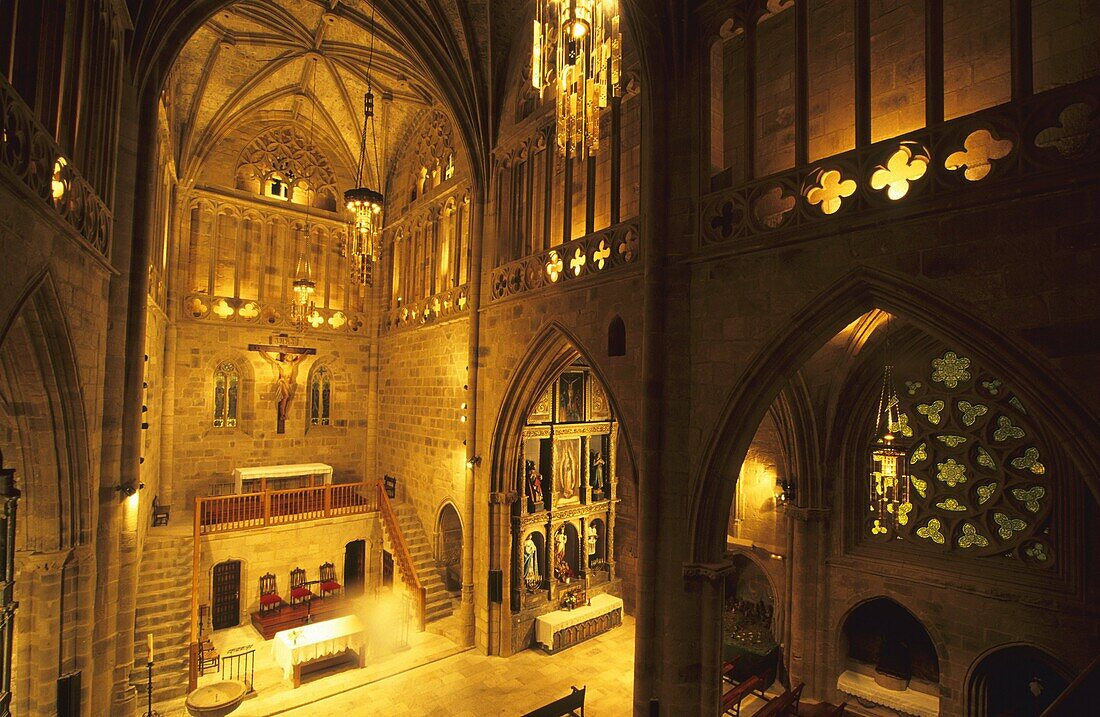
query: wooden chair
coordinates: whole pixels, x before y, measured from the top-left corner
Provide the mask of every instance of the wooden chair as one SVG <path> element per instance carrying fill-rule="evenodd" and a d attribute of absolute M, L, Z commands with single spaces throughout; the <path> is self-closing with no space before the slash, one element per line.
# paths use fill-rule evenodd
<path fill-rule="evenodd" d="M 263 613 L 280 609 L 284 602 L 281 597 L 277 594 L 276 579 L 273 573 L 268 573 L 260 577 L 260 597 L 259 595 L 260 607 L 259 612 Z"/>
<path fill-rule="evenodd" d="M 152 525 L 155 527 L 161 525 L 167 526 L 169 521 L 171 505 L 160 504 L 158 500 L 158 496 L 154 496 L 152 506 L 152 515 L 153 521 Z"/>
<path fill-rule="evenodd" d="M 199 671 L 200 675 L 205 675 L 208 670 L 217 670 L 219 666 L 220 658 L 219 654 L 209 640 L 200 643 L 199 650 Z"/>
<path fill-rule="evenodd" d="M 297 567 L 290 572 L 290 599 L 291 604 L 299 603 L 305 600 L 311 600 L 314 596 L 310 589 L 306 584 L 306 574 L 304 569 Z"/>
<path fill-rule="evenodd" d="M 319 591 L 322 598 L 331 593 L 337 593 L 342 590 L 342 586 L 335 579 L 335 570 L 334 565 L 330 562 L 326 562 L 319 567 Z"/>

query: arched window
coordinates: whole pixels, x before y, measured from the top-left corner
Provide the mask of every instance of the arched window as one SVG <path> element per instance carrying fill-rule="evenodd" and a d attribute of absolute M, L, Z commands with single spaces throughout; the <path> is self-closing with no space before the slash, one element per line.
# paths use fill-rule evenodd
<path fill-rule="evenodd" d="M 214 401 L 213 424 L 214 428 L 229 428 L 237 426 L 238 421 L 240 386 L 240 374 L 234 363 L 226 361 L 219 364 L 214 374 Z"/>
<path fill-rule="evenodd" d="M 331 424 L 331 373 L 325 366 L 320 366 L 312 373 L 310 381 L 310 425 L 317 426 L 326 426 Z"/>

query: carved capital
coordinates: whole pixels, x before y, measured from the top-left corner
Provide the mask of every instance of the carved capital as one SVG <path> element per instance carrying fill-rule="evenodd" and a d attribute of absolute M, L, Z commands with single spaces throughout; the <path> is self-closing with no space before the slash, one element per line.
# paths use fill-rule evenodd
<path fill-rule="evenodd" d="M 41 576 L 59 573 L 70 556 L 71 550 L 66 550 L 43 552 L 17 551 L 15 557 L 15 564 L 16 570 L 26 576 Z"/>
<path fill-rule="evenodd" d="M 717 563 L 685 563 L 683 566 L 683 576 L 686 581 L 705 581 L 713 584 L 723 579 L 728 575 L 733 572 L 734 566 L 728 562 L 721 562 Z"/>
<path fill-rule="evenodd" d="M 519 495 L 517 491 L 501 491 L 490 493 L 490 504 L 500 504 L 509 505 L 515 503 L 518 499 Z"/>
<path fill-rule="evenodd" d="M 793 506 L 788 504 L 781 507 L 782 511 L 792 518 L 801 522 L 814 522 L 826 520 L 831 513 L 831 510 L 826 508 Z"/>

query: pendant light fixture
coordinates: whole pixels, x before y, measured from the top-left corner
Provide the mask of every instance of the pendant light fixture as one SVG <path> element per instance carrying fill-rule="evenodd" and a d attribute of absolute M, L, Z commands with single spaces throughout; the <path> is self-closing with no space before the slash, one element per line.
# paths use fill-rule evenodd
<path fill-rule="evenodd" d="M 870 502 L 870 511 L 873 516 L 871 530 L 873 536 L 885 535 L 908 523 L 908 514 L 912 507 L 909 498 L 910 483 L 908 472 L 907 452 L 898 439 L 901 428 L 899 400 L 894 386 L 890 358 L 890 346 L 889 323 L 887 323 L 886 358 L 876 417 L 875 438 L 870 450 L 869 494 Z"/>
<path fill-rule="evenodd" d="M 379 260 L 382 223 L 382 209 L 384 198 L 382 193 L 366 185 L 367 133 L 370 126 L 373 145 L 374 161 L 374 174 L 376 181 L 380 181 L 380 164 L 378 160 L 377 130 L 374 120 L 374 98 L 371 81 L 374 41 L 374 9 L 372 5 L 370 46 L 366 74 L 367 90 L 364 95 L 363 118 L 359 159 L 356 176 L 356 187 L 344 192 L 345 206 L 349 213 L 348 226 L 348 253 L 352 282 L 372 287 L 374 264 Z"/>
<path fill-rule="evenodd" d="M 305 197 L 306 211 L 304 233 L 304 248 L 297 261 L 292 287 L 293 294 L 290 316 L 291 323 L 300 332 L 304 332 L 310 325 L 311 320 L 316 312 L 314 297 L 316 290 L 316 281 L 312 279 L 310 261 L 312 227 L 311 222 L 312 196 L 316 172 L 312 171 L 305 179 L 306 187 Z M 316 104 L 316 99 L 312 89 L 308 97 L 311 104 L 309 139 L 310 151 L 314 149 L 314 116 Z M 311 87 L 315 85 L 317 67 L 314 63 L 311 78 Z M 315 64 L 319 58 L 311 55 L 311 59 Z"/>
<path fill-rule="evenodd" d="M 556 85 L 556 141 L 559 151 L 580 158 L 596 154 L 599 144 L 599 119 L 601 111 L 609 105 L 611 98 L 620 95 L 621 59 L 621 38 L 618 0 L 538 0 L 533 30 L 531 82 L 541 96 L 552 85 Z"/>

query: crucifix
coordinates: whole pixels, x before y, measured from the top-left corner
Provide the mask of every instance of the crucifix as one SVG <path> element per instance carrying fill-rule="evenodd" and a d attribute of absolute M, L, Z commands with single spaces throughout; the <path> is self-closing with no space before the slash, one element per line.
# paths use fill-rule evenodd
<path fill-rule="evenodd" d="M 296 380 L 299 364 L 305 356 L 317 354 L 316 348 L 297 347 L 274 342 L 280 338 L 285 341 L 285 337 L 273 337 L 273 344 L 249 344 L 248 349 L 259 353 L 261 357 L 271 365 L 275 374 L 273 385 L 277 407 L 277 434 L 285 434 L 285 424 L 289 409 L 289 405 L 296 388 Z"/>

